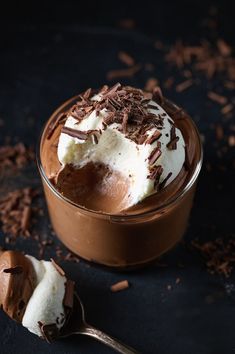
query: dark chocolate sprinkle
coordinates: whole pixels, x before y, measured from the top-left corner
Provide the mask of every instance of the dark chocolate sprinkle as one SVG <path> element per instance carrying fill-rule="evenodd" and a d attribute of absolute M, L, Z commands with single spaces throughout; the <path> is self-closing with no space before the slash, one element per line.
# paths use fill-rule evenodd
<path fill-rule="evenodd" d="M 23 267 L 21 266 L 14 266 L 16 267 L 7 268 L 3 269 L 4 274 L 5 273 L 9 273 L 13 275 L 15 274 L 19 274 L 23 272 Z"/>
<path fill-rule="evenodd" d="M 148 159 L 149 159 L 149 164 L 151 165 L 155 164 L 155 163 L 161 155 L 161 151 L 159 147 L 155 147 L 157 148 L 153 149 Z"/>
<path fill-rule="evenodd" d="M 86 140 L 88 136 L 87 132 L 82 131 L 74 129 L 67 127 L 64 126 L 61 131 L 63 133 L 75 138 L 77 138 L 81 140 Z"/>
<path fill-rule="evenodd" d="M 172 172 L 169 172 L 165 179 L 159 184 L 159 188 L 160 190 L 164 188 L 168 180 L 172 175 Z"/>

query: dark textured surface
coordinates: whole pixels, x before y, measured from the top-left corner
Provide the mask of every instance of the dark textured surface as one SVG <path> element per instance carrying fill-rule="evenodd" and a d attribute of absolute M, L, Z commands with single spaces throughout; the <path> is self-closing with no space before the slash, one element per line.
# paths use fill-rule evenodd
<path fill-rule="evenodd" d="M 234 232 L 234 221 L 231 217 L 234 213 L 234 171 L 231 167 L 235 148 L 230 148 L 221 161 L 217 155 L 218 143 L 214 144 L 215 134 L 211 125 L 220 122 L 227 134 L 234 116 L 228 120 L 221 120 L 220 107 L 208 101 L 206 91 L 212 88 L 232 98 L 232 92 L 223 92 L 219 77 L 209 82 L 203 77 L 199 77 L 201 83 L 180 94 L 173 90 L 165 90 L 166 95 L 187 109 L 195 120 L 205 138 L 205 164 L 209 162 L 212 168 L 210 173 L 204 168 L 201 174 L 196 198 L 184 244 L 180 244 L 162 260 L 168 267 L 152 266 L 143 270 L 130 273 L 116 273 L 89 265 L 82 261 L 78 264 L 67 262 L 62 263 L 68 275 L 75 280 L 86 309 L 88 322 L 118 338 L 142 352 L 152 354 L 210 354 L 233 353 L 235 349 L 235 305 L 233 297 L 233 274 L 229 280 L 208 274 L 200 257 L 195 253 L 189 251 L 187 246 L 196 236 L 202 241 L 231 236 Z M 63 101 L 88 87 L 97 87 L 106 82 L 107 70 L 124 67 L 117 59 L 118 50 L 126 50 L 140 63 L 151 62 L 157 67 L 152 74 L 143 69 L 132 79 L 125 79 L 121 82 L 143 87 L 148 77 L 157 77 L 161 84 L 169 75 L 169 67 L 164 63 L 162 53 L 153 47 L 154 39 L 160 39 L 169 45 L 179 36 L 193 42 L 203 36 L 212 39 L 214 35 L 202 25 L 204 16 L 208 14 L 209 2 L 198 4 L 194 0 L 190 7 L 183 1 L 179 7 L 168 1 L 157 5 L 152 1 L 143 10 L 144 15 L 149 10 L 152 22 L 140 16 L 142 8 L 119 7 L 106 18 L 107 6 L 89 3 L 86 10 L 78 9 L 73 2 L 60 3 L 57 9 L 54 1 L 47 5 L 45 1 L 33 9 L 31 4 L 26 12 L 19 6 L 12 11 L 10 1 L 7 16 L 1 11 L 0 96 L 0 117 L 5 123 L 0 129 L 0 144 L 4 143 L 6 136 L 23 141 L 27 144 L 34 144 L 44 123 L 52 111 Z M 22 327 L 14 323 L 1 312 L 0 317 L 0 354 L 83 353 L 111 353 L 111 350 L 89 339 L 75 337 L 49 345 L 28 332 Z M 26 185 L 41 186 L 35 164 L 31 165 L 19 174 L 1 180 L 1 187 L 10 190 Z M 219 33 L 232 42 L 232 4 L 219 5 Z M 14 247 L 37 256 L 38 250 L 34 241 L 19 239 Z M 137 17 L 137 29 L 129 31 L 116 26 L 119 19 L 133 16 Z M 128 279 L 132 288 L 114 295 L 109 288 L 115 281 Z M 50 233 L 48 218 L 46 214 L 38 226 L 38 232 L 45 234 Z M 46 258 L 54 255 L 54 246 L 46 251 Z M 183 81 L 176 70 L 171 70 L 179 82 Z M 1 232 L 0 245 L 4 246 L 4 237 Z M 228 142 L 224 139 L 220 144 L 226 146 Z M 179 277 L 182 281 L 176 285 L 175 280 Z M 172 290 L 167 290 L 168 285 L 172 286 Z"/>

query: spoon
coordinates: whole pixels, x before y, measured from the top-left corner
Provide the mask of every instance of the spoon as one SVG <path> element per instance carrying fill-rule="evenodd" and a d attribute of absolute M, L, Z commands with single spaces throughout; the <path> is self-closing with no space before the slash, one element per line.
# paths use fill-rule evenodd
<path fill-rule="evenodd" d="M 61 330 L 60 338 L 65 338 L 75 334 L 78 334 L 90 336 L 115 350 L 116 352 L 124 354 L 140 354 L 140 353 L 110 336 L 88 324 L 85 319 L 85 314 L 83 304 L 76 292 L 74 295 L 74 305 L 73 310 L 67 324 L 64 329 Z"/>

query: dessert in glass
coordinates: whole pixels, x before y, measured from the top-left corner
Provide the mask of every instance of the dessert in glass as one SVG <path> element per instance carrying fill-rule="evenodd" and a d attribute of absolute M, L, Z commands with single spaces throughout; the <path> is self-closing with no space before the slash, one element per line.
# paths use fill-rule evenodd
<path fill-rule="evenodd" d="M 87 260 L 115 268 L 127 268 L 138 267 L 151 262 L 176 244 L 182 237 L 186 228 L 194 196 L 196 185 L 202 162 L 202 147 L 198 131 L 194 123 L 187 113 L 162 95 L 160 89 L 156 88 L 151 92 L 145 92 L 140 89 L 122 85 L 118 83 L 112 87 L 104 86 L 99 90 L 90 89 L 66 102 L 53 113 L 44 127 L 40 140 L 38 152 L 38 163 L 52 225 L 59 238 L 70 250 Z"/>

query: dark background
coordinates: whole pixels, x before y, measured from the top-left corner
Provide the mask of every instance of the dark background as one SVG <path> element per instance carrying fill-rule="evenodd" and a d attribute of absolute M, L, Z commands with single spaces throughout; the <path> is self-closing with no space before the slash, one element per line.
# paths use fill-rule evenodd
<path fill-rule="evenodd" d="M 164 60 L 165 52 L 154 47 L 156 40 L 161 41 L 167 49 L 180 37 L 186 44 L 197 44 L 203 37 L 215 44 L 218 36 L 234 46 L 234 2 L 186 1 L 100 1 L 95 2 L 67 1 L 14 2 L 8 1 L 6 5 L 1 4 L 0 21 L 0 143 L 22 141 L 29 146 L 35 144 L 44 123 L 56 107 L 68 98 L 89 87 L 98 87 L 107 82 L 106 75 L 109 70 L 126 67 L 118 59 L 118 51 L 123 50 L 129 53 L 143 68 L 132 78 L 119 79 L 123 83 L 144 87 L 147 79 L 151 77 L 157 78 L 161 86 L 169 76 L 174 76 L 176 84 L 184 80 L 180 69 L 169 67 Z M 221 237 L 225 240 L 234 236 L 234 202 L 235 198 L 234 177 L 234 147 L 228 146 L 228 136 L 234 133 L 234 112 L 227 118 L 222 117 L 219 105 L 208 100 L 207 91 L 211 90 L 221 93 L 234 103 L 234 91 L 225 90 L 222 83 L 225 79 L 218 74 L 209 81 L 199 73 L 195 73 L 195 85 L 181 93 L 177 93 L 174 87 L 164 90 L 165 94 L 186 109 L 197 123 L 204 141 L 205 158 L 189 226 L 183 242 L 161 259 L 162 266 L 156 265 L 131 273 L 117 273 L 79 261 L 78 265 L 71 262 L 61 262 L 67 274 L 76 281 L 78 290 L 86 308 L 88 322 L 109 333 L 146 354 L 217 354 L 235 352 L 235 321 L 234 274 L 228 279 L 221 275 L 212 275 L 207 272 L 203 259 L 190 246 L 191 241 L 196 238 L 203 242 Z M 76 337 L 49 345 L 28 332 L 1 313 L 0 318 L 0 354 L 63 353 L 111 353 L 111 350 L 89 339 Z M 1 179 L 1 193 L 28 185 L 39 188 L 40 182 L 35 164 L 31 164 L 20 173 Z M 35 242 L 20 237 L 15 245 L 10 246 L 38 256 L 38 248 Z M 128 279 L 131 285 L 130 289 L 114 294 L 110 292 L 110 285 L 122 279 Z M 37 226 L 37 231 L 42 235 L 51 235 L 48 217 L 46 213 Z M 54 256 L 55 246 L 60 243 L 53 238 L 54 245 L 46 250 L 45 259 Z M 215 128 L 218 123 L 223 128 L 224 136 L 217 142 Z M 135 28 L 123 27 L 123 19 L 133 19 Z M 146 62 L 155 65 L 150 73 L 145 66 Z M 4 236 L 1 232 L 0 245 L 5 247 Z M 43 197 L 39 200 L 45 209 Z M 176 284 L 176 278 L 180 278 L 180 283 Z"/>

